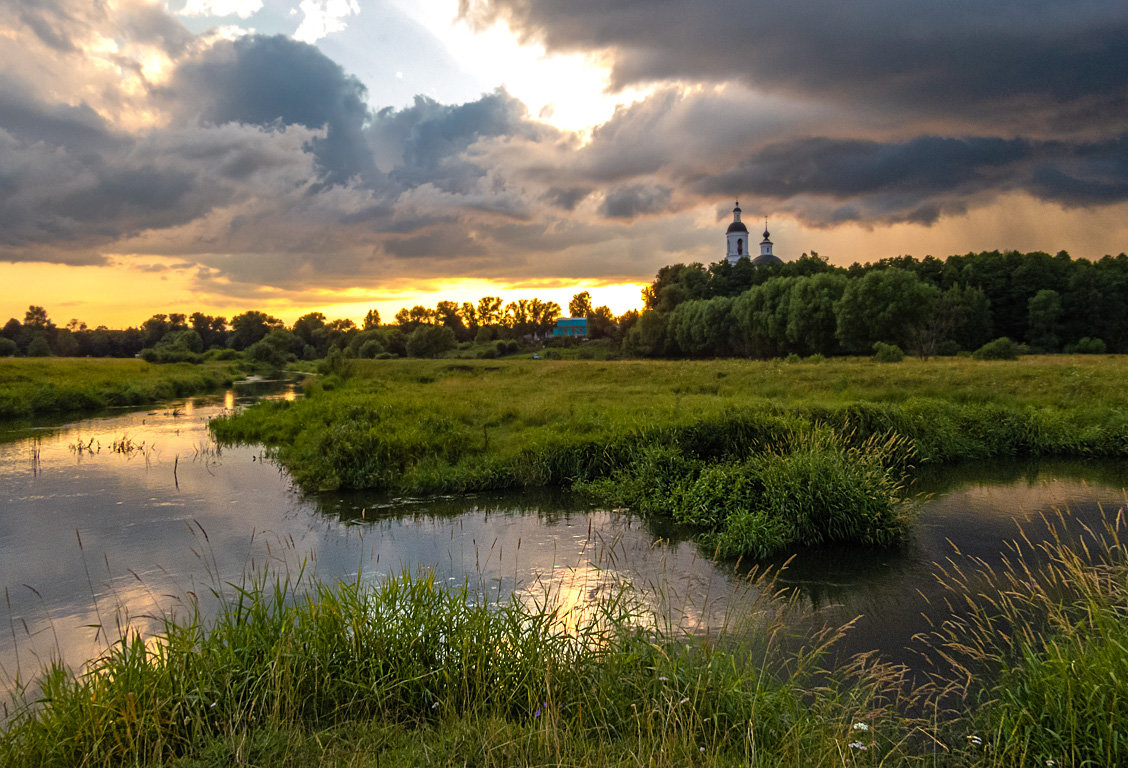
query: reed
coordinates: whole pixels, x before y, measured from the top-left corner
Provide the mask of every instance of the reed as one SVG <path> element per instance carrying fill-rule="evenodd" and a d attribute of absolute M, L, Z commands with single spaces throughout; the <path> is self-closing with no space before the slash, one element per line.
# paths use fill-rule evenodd
<path fill-rule="evenodd" d="M 198 611 L 181 620 L 168 618 L 157 638 L 125 637 L 79 676 L 55 664 L 42 677 L 39 703 L 19 709 L 0 736 L 0 764 L 28 766 L 287 765 L 335 764 L 343 753 L 357 766 L 396 763 L 392 750 L 408 765 L 467 759 L 470 746 L 491 755 L 483 764 L 597 765 L 654 762 L 664 765 L 840 765 L 859 720 L 874 724 L 864 765 L 904 753 L 896 721 L 880 701 L 891 694 L 895 680 L 869 669 L 825 686 L 820 662 L 837 632 L 820 633 L 797 649 L 779 645 L 783 612 L 773 611 L 753 644 L 721 633 L 705 638 L 668 632 L 629 590 L 606 590 L 579 615 L 565 615 L 555 600 L 517 600 L 494 604 L 468 587 L 445 588 L 426 572 L 391 576 L 376 586 L 260 577 L 227 593 L 219 616 L 206 626 Z M 752 584 L 768 603 L 774 590 L 767 580 Z"/>
<path fill-rule="evenodd" d="M 955 701 L 959 711 L 951 719 L 963 732 L 960 752 L 970 764 L 989 766 L 1106 766 L 1128 764 L 1128 560 L 1123 536 L 1125 521 L 1123 509 L 1114 516 L 1106 516 L 1104 526 L 1067 537 L 1064 515 L 1043 520 L 1049 535 L 1043 542 L 1023 534 L 1000 569 L 975 558 L 955 558 L 939 571 L 955 612 L 931 636 L 941 681 L 932 697 L 938 702 Z"/>

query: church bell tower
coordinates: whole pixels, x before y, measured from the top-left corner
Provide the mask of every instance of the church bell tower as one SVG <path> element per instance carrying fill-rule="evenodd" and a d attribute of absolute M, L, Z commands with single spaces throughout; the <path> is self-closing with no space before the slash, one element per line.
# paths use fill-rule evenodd
<path fill-rule="evenodd" d="M 741 211 L 738 200 L 733 210 L 733 221 L 729 226 L 726 232 L 726 239 L 727 243 L 726 258 L 730 264 L 735 264 L 739 259 L 749 257 L 749 234 L 746 225 L 741 222 Z"/>

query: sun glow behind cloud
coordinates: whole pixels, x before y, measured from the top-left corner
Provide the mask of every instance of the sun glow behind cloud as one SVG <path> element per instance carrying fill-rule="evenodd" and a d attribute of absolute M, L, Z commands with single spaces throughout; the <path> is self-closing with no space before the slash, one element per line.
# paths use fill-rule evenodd
<path fill-rule="evenodd" d="M 483 82 L 504 86 L 507 92 L 524 102 L 533 118 L 564 130 L 584 132 L 609 120 L 617 108 L 644 99 L 653 88 L 634 88 L 615 93 L 608 92 L 610 65 L 606 56 L 598 54 L 548 54 L 542 44 L 522 40 L 502 22 L 479 30 L 459 16 L 459 0 L 391 0 L 398 10 L 428 28 L 452 55 Z"/>

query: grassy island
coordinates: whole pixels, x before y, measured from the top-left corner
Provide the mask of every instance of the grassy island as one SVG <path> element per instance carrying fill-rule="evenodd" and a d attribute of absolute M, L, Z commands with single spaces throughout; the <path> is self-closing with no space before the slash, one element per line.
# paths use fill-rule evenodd
<path fill-rule="evenodd" d="M 355 361 L 309 385 L 306 397 L 294 402 L 265 402 L 211 424 L 220 440 L 264 442 L 305 489 L 375 488 L 398 494 L 424 494 L 557 485 L 587 492 L 599 501 L 686 523 L 721 556 L 760 556 L 794 545 L 836 540 L 878 545 L 894 543 L 904 531 L 903 489 L 914 465 L 1010 456 L 1128 456 L 1128 358 L 1055 355 L 1004 363 L 953 358 L 885 364 L 859 359 L 793 363 L 734 361 Z"/>
<path fill-rule="evenodd" d="M 0 358 L 0 420 L 82 410 L 95 410 L 112 406 L 142 405 L 210 391 L 231 383 L 238 375 L 232 362 L 218 362 L 199 364 L 178 363 L 157 365 L 136 359 L 96 358 Z"/>

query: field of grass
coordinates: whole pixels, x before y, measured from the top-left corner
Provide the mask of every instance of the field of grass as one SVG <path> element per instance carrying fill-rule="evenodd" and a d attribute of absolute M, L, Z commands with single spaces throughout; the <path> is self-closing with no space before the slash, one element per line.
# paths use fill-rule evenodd
<path fill-rule="evenodd" d="M 232 362 L 220 362 L 195 365 L 185 363 L 157 365 L 134 359 L 92 358 L 0 358 L 0 420 L 78 410 L 92 410 L 113 406 L 141 405 L 213 390 L 229 383 L 239 376 Z"/>
<path fill-rule="evenodd" d="M 1064 768 L 1123 765 L 1128 759 L 1128 644 L 1128 562 L 1116 519 L 1085 546 L 1050 540 L 1045 568 L 1019 554 L 1001 571 L 953 568 L 943 576 L 955 614 L 930 638 L 936 676 L 922 685 L 907 685 L 904 670 L 863 658 L 829 671 L 822 664 L 842 628 L 820 632 L 785 645 L 787 603 L 763 574 L 744 584 L 758 596 L 746 615 L 706 637 L 674 633 L 629 591 L 606 590 L 579 615 L 562 613 L 552 601 L 492 603 L 470 588 L 440 586 L 428 572 L 390 577 L 376 585 L 259 578 L 226 594 L 220 617 L 206 628 L 198 615 L 168 621 L 159 638 L 121 641 L 79 677 L 57 666 L 46 671 L 40 702 L 16 708 L 0 733 L 0 764 L 31 768 L 135 766 L 590 766 L 874 766 Z"/>
<path fill-rule="evenodd" d="M 1128 357 L 1055 356 L 1000 363 L 949 358 L 886 364 L 859 359 L 790 363 L 779 361 L 358 361 L 310 386 L 305 399 L 261 404 L 211 425 L 220 440 L 265 443 L 305 489 L 370 488 L 403 495 L 553 486 L 583 490 L 599 501 L 690 524 L 719 555 L 759 557 L 797 544 L 839 540 L 881 545 L 895 543 L 905 531 L 904 488 L 914 466 L 1009 456 L 1127 456 L 1128 452 Z"/>

